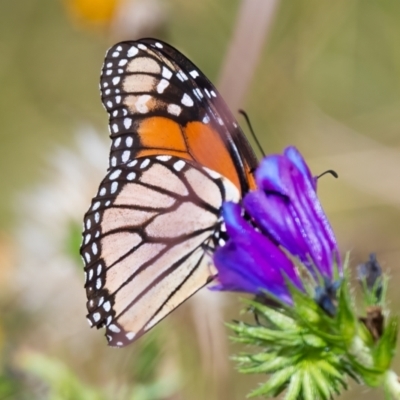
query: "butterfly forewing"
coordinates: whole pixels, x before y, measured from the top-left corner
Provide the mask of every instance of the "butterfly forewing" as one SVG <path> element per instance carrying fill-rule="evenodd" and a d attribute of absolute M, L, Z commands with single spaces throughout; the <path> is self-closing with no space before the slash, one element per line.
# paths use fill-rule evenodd
<path fill-rule="evenodd" d="M 85 217 L 81 253 L 85 263 L 88 318 L 91 325 L 99 327 L 106 326 L 106 335 L 110 345 L 123 346 L 138 338 L 214 277 L 215 273 L 209 254 L 218 243 L 221 226 L 220 208 L 224 201 L 238 201 L 240 196 L 238 189 L 228 180 L 217 173 L 190 161 L 168 155 L 159 155 L 139 158 L 112 168 L 103 181 Z"/>
<path fill-rule="evenodd" d="M 195 161 L 227 177 L 243 192 L 254 186 L 251 171 L 257 166 L 257 161 L 243 133 L 218 92 L 212 84 L 197 67 L 178 51 L 165 43 L 151 39 L 145 39 L 138 41 L 122 42 L 112 47 L 107 53 L 101 76 L 101 90 L 103 103 L 109 114 L 112 143 L 109 166 L 114 167 L 140 157 L 163 153 Z"/>

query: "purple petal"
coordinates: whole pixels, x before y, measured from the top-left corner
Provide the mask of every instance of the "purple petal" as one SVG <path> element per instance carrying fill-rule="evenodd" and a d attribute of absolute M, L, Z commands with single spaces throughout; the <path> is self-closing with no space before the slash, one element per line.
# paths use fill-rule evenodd
<path fill-rule="evenodd" d="M 316 185 L 317 181 L 312 174 L 300 152 L 293 146 L 288 146 L 284 151 L 284 155 L 293 163 L 303 176 L 307 177 L 308 180 L 315 190 L 316 190 Z"/>
<path fill-rule="evenodd" d="M 257 190 L 248 194 L 244 200 L 244 206 L 248 213 L 255 219 L 256 223 L 278 243 L 284 247 L 292 254 L 299 257 L 303 263 L 309 264 L 310 259 L 325 276 L 331 277 L 333 258 L 338 256 L 337 244 L 332 230 L 319 202 L 315 190 L 315 184 L 310 172 L 297 150 L 291 148 L 286 151 L 295 162 L 285 156 L 277 155 L 264 158 L 256 172 Z"/>
<path fill-rule="evenodd" d="M 237 204 L 225 202 L 223 212 L 228 234 L 230 238 L 225 246 L 217 250 L 214 255 L 214 261 L 219 273 L 218 278 L 220 285 L 215 288 L 221 290 L 242 291 L 252 293 L 260 293 L 262 289 L 267 290 L 289 303 L 291 302 L 289 293 L 285 284 L 284 273 L 300 288 L 302 287 L 296 268 L 282 250 L 267 237 L 255 230 L 241 215 L 241 207 Z"/>

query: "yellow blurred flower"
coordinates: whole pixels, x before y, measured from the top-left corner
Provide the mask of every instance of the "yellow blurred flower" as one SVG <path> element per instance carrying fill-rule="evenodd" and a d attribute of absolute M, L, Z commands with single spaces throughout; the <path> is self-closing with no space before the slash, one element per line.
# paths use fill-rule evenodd
<path fill-rule="evenodd" d="M 81 27 L 103 31 L 112 37 L 114 41 L 122 40 L 133 39 L 143 36 L 152 36 L 157 35 L 165 24 L 167 19 L 167 15 L 165 3 L 161 0 L 64 0 L 64 3 L 73 21 Z"/>
<path fill-rule="evenodd" d="M 108 25 L 111 21 L 114 15 L 117 6 L 122 0 L 64 0 L 65 3 L 73 18 L 78 21 L 82 23 L 97 26 L 103 26 Z"/>

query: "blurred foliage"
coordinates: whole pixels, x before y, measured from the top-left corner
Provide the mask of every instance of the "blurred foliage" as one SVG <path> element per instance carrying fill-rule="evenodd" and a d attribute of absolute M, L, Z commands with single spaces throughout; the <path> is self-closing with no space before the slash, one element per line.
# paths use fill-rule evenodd
<path fill-rule="evenodd" d="M 68 225 L 68 232 L 66 236 L 65 247 L 65 251 L 76 263 L 77 267 L 81 272 L 82 268 L 82 262 L 79 251 L 81 243 L 82 237 L 82 226 L 74 221 L 70 221 Z"/>

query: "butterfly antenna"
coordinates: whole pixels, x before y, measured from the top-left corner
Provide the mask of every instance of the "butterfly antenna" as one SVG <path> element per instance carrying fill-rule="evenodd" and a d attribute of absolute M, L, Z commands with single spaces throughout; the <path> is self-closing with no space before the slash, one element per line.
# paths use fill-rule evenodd
<path fill-rule="evenodd" d="M 253 138 L 263 157 L 265 157 L 265 154 L 263 149 L 253 129 L 249 118 L 247 113 L 244 110 L 240 109 L 237 111 L 244 116 L 245 119 L 250 131 Z"/>
<path fill-rule="evenodd" d="M 335 170 L 327 170 L 320 174 L 321 175 L 316 176 L 316 179 L 318 179 L 327 174 L 329 174 L 336 178 L 337 178 L 339 177 Z"/>

